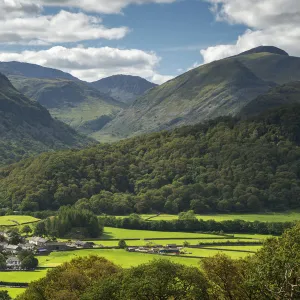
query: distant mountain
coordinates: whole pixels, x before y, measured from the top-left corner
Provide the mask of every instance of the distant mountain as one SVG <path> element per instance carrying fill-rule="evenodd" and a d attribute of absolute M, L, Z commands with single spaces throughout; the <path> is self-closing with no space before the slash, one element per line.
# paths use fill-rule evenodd
<path fill-rule="evenodd" d="M 17 161 L 24 157 L 46 151 L 67 148 L 74 148 L 83 146 L 92 143 L 92 141 L 80 135 L 62 122 L 53 119 L 47 110 L 39 104 L 29 99 L 15 89 L 6 76 L 0 74 L 0 166 Z"/>
<path fill-rule="evenodd" d="M 99 134 L 106 138 L 122 138 L 147 132 L 152 132 L 189 124 L 193 124 L 223 115 L 236 115 L 249 103 L 258 96 L 264 94 L 270 89 L 280 84 L 300 80 L 300 58 L 288 56 L 286 52 L 274 47 L 258 47 L 240 55 L 203 65 L 149 91 L 145 95 L 138 98 L 131 107 L 121 112 L 115 119 L 102 129 Z"/>
<path fill-rule="evenodd" d="M 106 123 L 99 124 L 99 126 L 90 126 L 90 122 L 94 122 L 103 118 L 109 122 L 119 111 L 125 107 L 125 104 L 117 101 L 109 96 L 102 93 L 86 83 L 78 81 L 72 81 L 64 79 L 27 78 L 22 76 L 9 76 L 14 86 L 28 97 L 40 103 L 50 111 L 51 115 L 84 133 L 90 134 L 94 131 L 100 130 Z"/>
<path fill-rule="evenodd" d="M 0 62 L 0 69 L 10 80 L 17 89 L 28 97 L 38 102 L 48 109 L 52 116 L 64 122 L 83 133 L 88 134 L 93 134 L 93 132 L 98 131 L 108 122 L 114 118 L 126 105 L 114 99 L 107 94 L 101 92 L 86 82 L 80 80 L 70 74 L 61 71 L 32 64 L 16 62 Z"/>
<path fill-rule="evenodd" d="M 274 108 L 286 105 L 290 105 L 298 103 L 300 104 L 300 81 L 296 81 L 298 82 L 293 82 L 278 86 L 270 90 L 265 94 L 259 96 L 244 107 L 241 112 L 240 115 L 244 117 L 247 117 L 259 114 L 267 110 L 274 109 Z"/>
<path fill-rule="evenodd" d="M 250 54 L 263 53 L 276 54 L 280 55 L 289 56 L 289 54 L 285 51 L 276 47 L 272 46 L 260 46 L 255 48 L 254 48 L 244 52 L 240 53 L 238 56 L 248 55 Z"/>
<path fill-rule="evenodd" d="M 81 81 L 79 79 L 73 76 L 72 75 L 59 70 L 40 66 L 40 65 L 11 61 L 13 62 L 0 62 L 0 72 L 5 75 L 8 76 L 13 75 L 22 76 L 30 78 L 46 78 L 51 79 L 58 78 L 77 81 Z"/>
<path fill-rule="evenodd" d="M 103 93 L 108 94 L 115 99 L 119 101 L 124 103 L 129 104 L 133 103 L 136 99 L 138 97 L 142 95 L 147 91 L 157 85 L 146 80 L 140 77 L 135 76 L 121 75 L 116 75 L 114 76 L 108 77 L 92 83 L 92 86 L 96 88 Z"/>

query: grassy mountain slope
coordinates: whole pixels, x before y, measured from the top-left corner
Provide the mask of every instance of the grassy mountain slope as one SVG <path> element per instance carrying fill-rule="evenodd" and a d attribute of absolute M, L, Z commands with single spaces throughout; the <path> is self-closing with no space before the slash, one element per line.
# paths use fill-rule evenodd
<path fill-rule="evenodd" d="M 175 213 L 193 208 L 197 213 L 222 212 L 255 212 L 269 210 L 300 209 L 300 104 L 275 110 L 249 120 L 241 120 L 225 117 L 202 124 L 184 127 L 173 130 L 139 136 L 112 144 L 103 144 L 80 151 L 62 151 L 54 153 L 45 153 L 36 158 L 25 160 L 0 172 L 0 203 L 3 207 L 12 205 L 12 209 L 35 210 L 56 209 L 62 205 L 75 204 L 79 207 L 90 209 L 96 213 L 125 214 L 132 212 L 144 213 L 155 212 Z"/>
<path fill-rule="evenodd" d="M 237 59 L 242 63 L 260 78 L 266 81 L 270 81 L 274 82 L 278 84 L 283 84 L 288 82 L 300 80 L 300 57 L 293 57 L 285 55 L 281 55 L 265 52 L 267 53 L 257 53 L 246 55 L 238 56 Z"/>
<path fill-rule="evenodd" d="M 17 76 L 13 75 L 8 77 L 15 87 L 28 97 L 37 101 L 49 110 L 51 115 L 77 129 L 88 134 L 94 131 L 100 130 L 106 123 L 100 124 L 97 120 L 102 119 L 110 121 L 125 105 L 100 92 L 86 83 L 78 81 L 72 81 L 65 79 L 53 78 L 29 78 L 22 76 Z M 91 122 L 98 124 L 98 126 L 90 126 Z"/>
<path fill-rule="evenodd" d="M 104 130 L 105 133 L 124 137 L 136 134 L 167 129 L 180 125 L 191 124 L 224 115 L 234 115 L 239 112 L 242 107 L 258 95 L 267 91 L 271 85 L 261 80 L 235 58 L 228 60 L 224 60 L 205 65 L 190 71 L 162 85 L 151 90 L 142 97 L 138 99 L 132 106 L 119 114 Z"/>
<path fill-rule="evenodd" d="M 79 79 L 73 76 L 72 75 L 59 70 L 40 66 L 38 65 L 13 61 L 11 62 L 0 62 L 0 72 L 5 75 L 8 76 L 12 75 L 28 77 L 29 78 L 44 78 L 53 79 L 58 78 L 76 81 L 80 81 Z"/>
<path fill-rule="evenodd" d="M 240 55 L 232 57 L 201 66 L 182 75 L 158 87 L 152 89 L 143 96 L 137 99 L 131 107 L 122 112 L 99 133 L 104 136 L 116 138 L 122 138 L 146 132 L 157 131 L 163 129 L 168 129 L 178 126 L 195 123 L 223 115 L 237 115 L 249 102 L 278 84 L 282 84 L 292 81 L 300 80 L 300 58 L 292 57 L 282 50 L 274 47 L 259 47 Z"/>
<path fill-rule="evenodd" d="M 104 93 L 109 95 L 115 99 L 119 101 L 127 104 L 131 104 L 140 96 L 150 89 L 156 86 L 156 84 L 150 82 L 142 78 L 137 76 L 119 75 L 108 77 L 92 83 L 92 86 Z"/>
<path fill-rule="evenodd" d="M 300 81 L 296 81 L 298 82 L 293 82 L 278 86 L 272 89 L 265 94 L 259 96 L 248 104 L 243 108 L 240 114 L 241 116 L 246 117 L 259 114 L 264 111 L 285 105 L 289 105 L 297 103 L 300 103 Z"/>
<path fill-rule="evenodd" d="M 9 79 L 0 73 L 0 165 L 11 163 L 29 155 L 36 154 L 45 151 L 74 147 L 79 147 L 90 143 L 91 141 L 79 135 L 75 131 L 59 121 L 53 119 L 47 110 L 37 103 L 30 100 L 14 88 Z"/>

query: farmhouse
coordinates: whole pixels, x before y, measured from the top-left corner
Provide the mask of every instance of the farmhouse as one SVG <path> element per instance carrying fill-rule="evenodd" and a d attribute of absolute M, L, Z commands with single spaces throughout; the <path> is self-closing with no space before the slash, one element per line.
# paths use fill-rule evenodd
<path fill-rule="evenodd" d="M 44 238 L 40 237 L 31 237 L 33 238 L 29 239 L 29 244 L 32 244 L 36 246 L 42 246 L 48 242 L 48 240 Z"/>
<path fill-rule="evenodd" d="M 70 248 L 66 243 L 58 242 L 48 242 L 43 245 L 43 249 L 47 250 L 48 252 L 55 251 L 63 251 L 70 250 Z"/>
<path fill-rule="evenodd" d="M 7 269 L 12 270 L 21 270 L 21 261 L 16 257 L 9 257 L 6 261 L 6 265 Z"/>
<path fill-rule="evenodd" d="M 6 244 L 8 245 L 4 246 L 4 250 L 6 253 L 15 254 L 16 254 L 22 250 L 22 248 L 18 245 L 14 245 Z"/>

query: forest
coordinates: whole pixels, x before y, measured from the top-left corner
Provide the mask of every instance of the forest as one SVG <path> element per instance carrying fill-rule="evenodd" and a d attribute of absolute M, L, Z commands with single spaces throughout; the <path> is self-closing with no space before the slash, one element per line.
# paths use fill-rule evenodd
<path fill-rule="evenodd" d="M 67 150 L 51 153 L 45 153 L 35 158 L 30 158 L 0 170 L 0 204 L 2 208 L 8 207 L 15 211 L 30 212 L 49 210 L 56 210 L 65 205 L 73 205 L 81 209 L 87 209 L 97 214 L 123 215 L 133 213 L 163 212 L 175 214 L 192 209 L 195 213 L 230 212 L 243 212 L 280 211 L 299 208 L 300 198 L 300 104 L 280 108 L 247 120 L 225 117 L 194 126 L 188 126 L 170 131 L 148 134 L 111 144 L 102 144 L 82 150 Z"/>

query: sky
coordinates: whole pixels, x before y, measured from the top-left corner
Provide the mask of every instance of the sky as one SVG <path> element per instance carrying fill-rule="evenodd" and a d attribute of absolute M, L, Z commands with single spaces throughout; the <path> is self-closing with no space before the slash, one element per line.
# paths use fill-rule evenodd
<path fill-rule="evenodd" d="M 0 61 L 19 61 L 33 63 L 66 71 L 85 81 L 94 81 L 116 74 L 124 74 L 140 76 L 156 83 L 160 84 L 194 67 L 233 55 L 260 45 L 272 45 L 283 49 L 295 56 L 300 56 L 300 0 L 0 0 Z"/>

